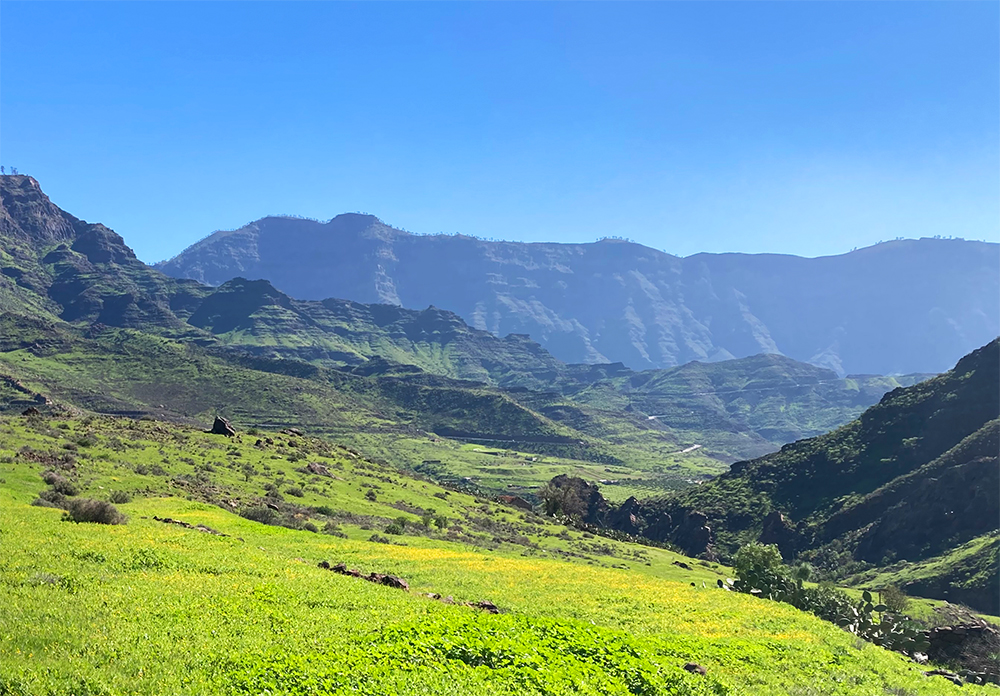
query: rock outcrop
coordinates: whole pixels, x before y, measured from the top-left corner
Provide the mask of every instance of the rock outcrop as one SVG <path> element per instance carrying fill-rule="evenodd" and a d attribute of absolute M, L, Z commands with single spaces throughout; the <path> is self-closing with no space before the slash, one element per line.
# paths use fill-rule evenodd
<path fill-rule="evenodd" d="M 209 432 L 212 434 L 223 435 L 229 437 L 233 437 L 237 434 L 235 429 L 228 420 L 220 416 L 216 416 L 212 428 Z"/>

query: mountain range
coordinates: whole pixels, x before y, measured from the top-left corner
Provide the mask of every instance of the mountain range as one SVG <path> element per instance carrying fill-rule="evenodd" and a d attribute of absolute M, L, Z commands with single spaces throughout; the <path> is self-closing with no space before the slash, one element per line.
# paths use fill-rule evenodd
<path fill-rule="evenodd" d="M 637 371 L 619 362 L 567 363 L 525 334 L 496 335 L 436 306 L 415 311 L 393 303 L 366 303 L 344 299 L 298 299 L 266 279 L 229 278 L 217 285 L 167 275 L 139 261 L 120 235 L 100 224 L 82 221 L 54 205 L 30 176 L 3 176 L 0 184 L 0 410 L 63 406 L 101 413 L 201 423 L 219 413 L 243 427 L 292 428 L 339 438 L 401 468 L 454 485 L 533 498 L 547 481 L 581 476 L 623 505 L 606 509 L 610 526 L 698 554 L 726 559 L 748 540 L 776 543 L 788 559 L 807 560 L 838 579 L 886 572 L 925 596 L 945 596 L 996 612 L 989 594 L 996 584 L 997 453 L 1000 416 L 1000 342 L 994 338 L 939 376 L 847 374 L 772 352 Z M 947 240 L 941 249 L 973 250 L 983 247 Z M 963 306 L 985 306 L 976 287 Z M 635 246 L 608 242 L 602 247 L 627 252 Z"/>
<path fill-rule="evenodd" d="M 213 233 L 157 267 L 168 275 L 218 286 L 236 277 L 266 279 L 283 292 L 302 301 L 334 297 L 413 308 L 444 307 L 460 315 L 470 326 L 499 335 L 528 334 L 552 354 L 566 363 L 620 362 L 636 370 L 673 367 L 691 361 L 716 361 L 773 352 L 834 370 L 842 376 L 851 373 L 884 374 L 935 373 L 948 369 L 957 359 L 1000 333 L 1000 244 L 949 239 L 896 240 L 833 257 L 812 258 L 770 254 L 698 254 L 683 258 L 614 238 L 588 244 L 494 242 L 461 235 L 415 235 L 396 229 L 369 215 L 342 214 L 327 222 L 270 216 L 236 230 Z"/>
<path fill-rule="evenodd" d="M 386 413 L 399 425 L 470 438 L 517 441 L 538 450 L 544 440 L 605 442 L 638 447 L 628 458 L 662 462 L 673 458 L 667 454 L 698 445 L 685 459 L 727 462 L 766 453 L 786 442 L 850 420 L 887 390 L 920 376 L 839 378 L 831 371 L 775 355 L 636 373 L 619 363 L 566 364 L 523 333 L 501 337 L 469 326 L 453 312 L 432 307 L 422 310 L 328 298 L 320 301 L 294 299 L 264 280 L 231 279 L 216 288 L 194 280 L 172 278 L 140 262 L 118 234 L 103 225 L 82 221 L 54 205 L 30 176 L 5 176 L 0 181 L 0 305 L 8 315 L 31 318 L 3 323 L 7 342 L 16 350 L 51 344 L 94 359 L 89 368 L 108 377 L 107 353 L 131 355 L 132 370 L 113 370 L 122 380 L 116 393 L 99 387 L 100 375 L 82 375 L 75 382 L 61 366 L 56 379 L 27 369 L 43 367 L 20 360 L 15 377 L 33 378 L 40 390 L 101 410 L 132 413 L 145 410 L 187 419 L 214 409 L 260 420 L 265 414 L 251 395 L 217 385 L 229 363 L 234 373 L 270 385 L 276 372 L 297 378 L 310 374 L 307 389 L 324 407 L 312 401 L 265 409 L 270 421 L 288 424 L 295 419 L 327 427 L 350 427 L 329 408 L 354 394 L 338 412 L 366 413 L 383 429 Z M 202 385 L 195 395 L 189 383 L 169 388 L 164 384 L 185 379 Z M 184 359 L 202 366 L 195 379 L 184 367 Z M 598 461 L 621 461 L 599 447 Z M 153 374 L 164 385 L 156 391 L 148 380 Z M 744 413 L 750 403 L 761 403 L 750 418 Z M 142 332 L 141 336 L 113 332 L 111 328 Z M 161 340 L 180 342 L 167 351 Z M 680 408 L 677 394 L 691 394 Z M 691 374 L 715 375 L 691 382 Z"/>

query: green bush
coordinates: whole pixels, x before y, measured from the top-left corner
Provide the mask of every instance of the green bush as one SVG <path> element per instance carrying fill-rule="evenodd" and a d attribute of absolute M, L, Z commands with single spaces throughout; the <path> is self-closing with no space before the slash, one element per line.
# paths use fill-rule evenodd
<path fill-rule="evenodd" d="M 879 598 L 881 603 L 888 607 L 888 611 L 897 614 L 904 614 L 909 606 L 910 599 L 906 593 L 895 585 L 890 585 L 879 591 Z"/>
<path fill-rule="evenodd" d="M 894 616 L 887 605 L 874 602 L 871 593 L 864 591 L 861 602 L 853 602 L 847 594 L 831 586 L 809 588 L 803 587 L 807 574 L 801 566 L 793 571 L 783 565 L 778 547 L 754 542 L 740 548 L 735 558 L 736 579 L 719 580 L 718 585 L 724 589 L 751 594 L 776 601 L 782 601 L 832 622 L 865 640 L 892 650 L 908 653 L 926 650 L 926 642 L 918 627 L 907 619 Z"/>

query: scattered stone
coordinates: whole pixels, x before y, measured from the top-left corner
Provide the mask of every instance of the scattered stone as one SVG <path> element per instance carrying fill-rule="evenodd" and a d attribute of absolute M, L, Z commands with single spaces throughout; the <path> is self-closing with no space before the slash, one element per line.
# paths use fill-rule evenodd
<path fill-rule="evenodd" d="M 694 674 L 698 674 L 703 676 L 707 674 L 706 668 L 697 663 L 693 662 L 687 662 L 683 667 L 683 669 L 689 672 Z"/>
<path fill-rule="evenodd" d="M 212 429 L 208 432 L 211 434 L 223 435 L 229 437 L 233 437 L 236 435 L 236 431 L 227 419 L 220 416 L 216 416 Z"/>
<path fill-rule="evenodd" d="M 531 503 L 519 496 L 513 495 L 502 495 L 497 497 L 497 501 L 505 505 L 529 511 L 533 509 Z"/>
<path fill-rule="evenodd" d="M 203 525 L 193 525 L 189 523 L 169 518 L 161 518 L 154 515 L 152 519 L 163 523 L 177 525 L 186 528 L 222 537 L 227 537 L 228 535 Z"/>
<path fill-rule="evenodd" d="M 316 475 L 330 477 L 331 475 L 329 469 L 325 466 L 321 464 L 317 463 L 308 463 L 306 468 L 309 473 Z"/>
<path fill-rule="evenodd" d="M 494 604 L 486 599 L 479 602 L 466 604 L 484 611 L 490 614 L 499 614 L 500 612 L 499 608 Z"/>

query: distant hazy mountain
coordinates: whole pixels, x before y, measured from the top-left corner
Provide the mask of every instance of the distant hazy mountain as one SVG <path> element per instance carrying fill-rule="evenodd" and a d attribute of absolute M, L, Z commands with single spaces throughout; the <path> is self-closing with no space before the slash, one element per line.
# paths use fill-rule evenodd
<path fill-rule="evenodd" d="M 617 239 L 585 244 L 489 242 L 465 236 L 417 236 L 389 227 L 371 215 L 344 214 L 327 223 L 295 218 L 265 218 L 235 231 L 214 233 L 158 267 L 169 275 L 219 285 L 235 277 L 268 279 L 283 292 L 300 299 L 346 298 L 360 302 L 399 304 L 409 308 L 442 307 L 458 313 L 472 326 L 499 334 L 528 334 L 565 362 L 622 362 L 635 369 L 672 367 L 692 360 L 712 361 L 763 353 L 779 353 L 844 373 L 888 374 L 944 371 L 963 355 L 1000 334 L 1000 245 L 959 240 L 924 239 L 889 242 L 837 256 L 810 259 L 784 255 L 698 254 L 684 259 Z"/>

